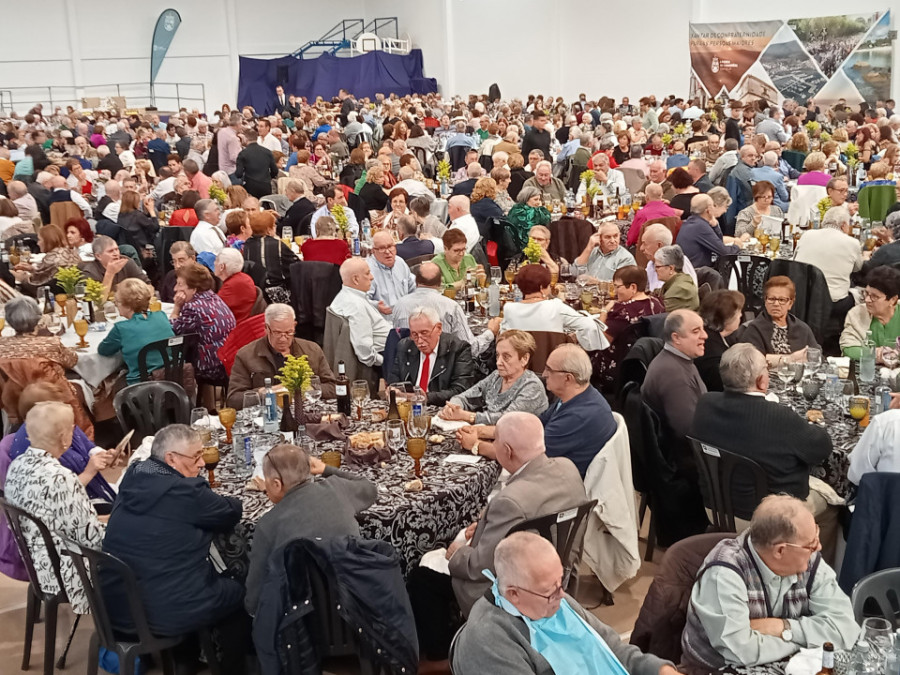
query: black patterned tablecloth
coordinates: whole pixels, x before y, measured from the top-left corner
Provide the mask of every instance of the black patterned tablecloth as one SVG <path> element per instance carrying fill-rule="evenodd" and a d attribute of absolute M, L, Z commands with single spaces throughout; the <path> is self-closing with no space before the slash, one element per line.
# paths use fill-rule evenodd
<path fill-rule="evenodd" d="M 500 472 L 499 464 L 483 457 L 477 464 L 446 463 L 447 455 L 464 453 L 451 434 L 445 434 L 444 442 L 437 444 L 429 442 L 426 454 L 422 460 L 424 489 L 420 492 L 405 491 L 404 485 L 413 479 L 413 460 L 404 452 L 382 465 L 350 469 L 345 465 L 342 469 L 355 470 L 377 484 L 378 495 L 376 503 L 357 517 L 363 537 L 388 541 L 398 553 L 404 575 L 428 551 L 448 545 L 462 528 L 475 521 L 484 506 Z M 245 579 L 249 563 L 248 555 L 256 522 L 273 506 L 264 493 L 247 487 L 248 480 L 236 474 L 234 453 L 224 450 L 216 475 L 218 493 L 237 497 L 243 502 L 243 519 L 231 534 L 219 536 L 215 542 L 230 573 L 240 579 Z M 371 423 L 365 414 L 361 424 L 354 420 L 346 433 L 382 430 L 385 423 Z M 345 442 L 318 442 L 316 454 L 329 450 L 343 450 Z M 326 412 L 335 412 L 334 403 L 318 406 Z M 429 435 L 441 432 L 433 430 Z"/>

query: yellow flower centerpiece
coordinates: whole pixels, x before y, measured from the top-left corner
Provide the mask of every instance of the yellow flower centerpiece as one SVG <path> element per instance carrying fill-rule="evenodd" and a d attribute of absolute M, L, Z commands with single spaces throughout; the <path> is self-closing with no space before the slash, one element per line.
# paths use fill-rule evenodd
<path fill-rule="evenodd" d="M 451 168 L 450 164 L 448 160 L 444 159 L 439 162 L 437 166 L 437 176 L 440 181 L 449 181 L 451 172 Z"/>
<path fill-rule="evenodd" d="M 820 218 L 820 223 L 824 218 L 825 214 L 832 206 L 832 201 L 830 197 L 823 197 L 817 204 L 817 208 L 819 212 Z"/>
<path fill-rule="evenodd" d="M 335 222 L 338 226 L 344 239 L 346 240 L 349 226 L 349 220 L 343 206 L 339 204 L 337 204 L 332 207 L 331 214 Z"/>
<path fill-rule="evenodd" d="M 285 402 L 283 415 L 292 431 L 296 431 L 299 424 L 305 424 L 306 420 L 303 410 L 303 401 L 304 393 L 310 386 L 310 379 L 315 374 L 309 364 L 308 357 L 304 355 L 299 357 L 288 355 L 276 378 L 280 384 L 284 386 L 290 394 L 293 401 L 293 411 L 292 415 L 289 405 Z"/>
<path fill-rule="evenodd" d="M 226 192 L 217 185 L 213 183 L 209 188 L 209 192 L 210 198 L 214 199 L 221 206 L 219 207 L 224 207 L 226 200 L 227 196 Z"/>
<path fill-rule="evenodd" d="M 530 264 L 537 264 L 540 260 L 543 253 L 543 249 L 533 238 L 529 237 L 528 242 L 523 251 L 523 253 Z"/>
<path fill-rule="evenodd" d="M 55 276 L 55 279 L 63 290 L 66 295 L 70 298 L 74 298 L 76 285 L 80 283 L 84 277 L 82 272 L 75 266 L 59 268 Z"/>

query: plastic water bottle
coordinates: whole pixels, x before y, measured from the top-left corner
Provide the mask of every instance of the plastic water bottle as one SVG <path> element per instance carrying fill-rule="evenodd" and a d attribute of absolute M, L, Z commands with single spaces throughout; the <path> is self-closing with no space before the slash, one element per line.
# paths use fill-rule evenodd
<path fill-rule="evenodd" d="M 885 675 L 900 675 L 900 629 L 894 636 L 892 648 L 886 652 L 884 665 L 884 671 Z"/>
<path fill-rule="evenodd" d="M 368 218 L 364 218 L 361 223 L 363 240 L 368 243 L 370 242 L 371 238 L 371 226 L 370 222 Z"/>
<path fill-rule="evenodd" d="M 412 414 L 414 417 L 424 415 L 427 399 L 425 392 L 420 386 L 416 386 L 414 390 L 414 394 L 412 408 Z"/>
<path fill-rule="evenodd" d="M 488 288 L 488 313 L 490 317 L 498 317 L 500 313 L 500 289 L 496 281 L 492 280 L 490 285 Z"/>
<path fill-rule="evenodd" d="M 521 290 L 518 286 L 516 286 L 514 292 L 513 298 L 514 302 L 521 302 L 523 299 L 523 294 Z"/>
<path fill-rule="evenodd" d="M 360 244 L 360 240 L 358 237 L 354 237 L 353 242 L 353 256 L 360 256 L 361 249 Z"/>
<path fill-rule="evenodd" d="M 872 383 L 875 378 L 875 344 L 871 331 L 867 331 L 865 340 L 861 348 L 859 380 L 864 383 Z"/>
<path fill-rule="evenodd" d="M 265 433 L 273 433 L 277 431 L 278 427 L 278 409 L 276 397 L 272 387 L 272 382 L 271 378 L 265 378 L 264 384 L 265 388 L 264 428 Z"/>
<path fill-rule="evenodd" d="M 252 473 L 253 467 L 253 457 L 252 446 L 251 427 L 243 423 L 236 423 L 232 430 L 233 443 L 232 447 L 238 474 L 245 477 L 249 477 Z"/>
<path fill-rule="evenodd" d="M 870 645 L 864 640 L 859 640 L 853 648 L 851 652 L 851 660 L 848 675 L 875 675 L 878 671 L 872 662 Z"/>

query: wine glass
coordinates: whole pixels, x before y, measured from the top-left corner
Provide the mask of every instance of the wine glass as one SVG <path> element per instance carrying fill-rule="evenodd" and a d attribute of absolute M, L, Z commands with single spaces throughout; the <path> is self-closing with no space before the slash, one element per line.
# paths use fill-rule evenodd
<path fill-rule="evenodd" d="M 783 359 L 776 370 L 776 375 L 786 387 L 794 378 L 795 372 L 793 365 L 785 359 Z"/>
<path fill-rule="evenodd" d="M 190 425 L 191 427 L 196 429 L 208 423 L 208 412 L 206 408 L 202 407 L 197 407 L 191 410 Z"/>
<path fill-rule="evenodd" d="M 811 377 L 803 381 L 801 387 L 804 398 L 811 404 L 819 394 L 821 387 L 821 383 L 816 377 Z"/>
<path fill-rule="evenodd" d="M 78 282 L 75 286 L 74 293 L 75 299 L 80 303 L 84 298 L 86 291 L 86 282 Z"/>
<path fill-rule="evenodd" d="M 387 443 L 393 455 L 398 454 L 402 449 L 406 443 L 406 437 L 403 420 L 399 419 L 387 420 L 385 433 Z"/>
<path fill-rule="evenodd" d="M 258 392 L 254 391 L 247 391 L 243 393 L 242 410 L 244 418 L 247 422 L 254 423 L 256 419 L 260 414 L 261 400 Z"/>
<path fill-rule="evenodd" d="M 849 396 L 849 412 L 852 418 L 859 422 L 860 427 L 866 426 L 866 419 L 868 418 L 870 401 L 867 396 Z"/>
<path fill-rule="evenodd" d="M 580 294 L 580 299 L 582 304 L 582 308 L 586 311 L 589 311 L 593 301 L 593 294 L 588 290 L 583 290 Z"/>
<path fill-rule="evenodd" d="M 362 421 L 362 409 L 369 395 L 369 389 L 367 381 L 363 380 L 356 380 L 351 383 L 350 394 L 357 407 L 357 421 Z"/>
<path fill-rule="evenodd" d="M 503 269 L 499 266 L 491 266 L 490 271 L 490 277 L 493 283 L 500 284 L 503 279 Z"/>
<path fill-rule="evenodd" d="M 229 445 L 233 442 L 232 435 L 232 428 L 236 421 L 237 415 L 237 411 L 233 408 L 227 407 L 221 409 L 218 413 L 219 419 L 226 431 L 226 441 Z"/>
<path fill-rule="evenodd" d="M 111 324 L 117 320 L 119 316 L 118 310 L 114 302 L 108 301 L 103 306 L 104 315 L 107 322 Z"/>
<path fill-rule="evenodd" d="M 476 301 L 480 309 L 480 313 L 482 317 L 485 317 L 487 313 L 487 299 L 488 295 L 486 290 L 480 287 L 475 296 Z"/>
<path fill-rule="evenodd" d="M 422 478 L 422 471 L 420 461 L 423 456 L 424 456 L 427 444 L 425 437 L 414 437 L 412 436 L 407 439 L 407 452 L 414 461 L 414 475 L 418 478 Z"/>
<path fill-rule="evenodd" d="M 47 315 L 46 326 L 45 326 L 50 333 L 54 335 L 59 335 L 63 329 L 63 325 L 60 316 L 55 314 L 50 314 L 52 315 Z"/>
<path fill-rule="evenodd" d="M 75 332 L 80 338 L 77 348 L 80 350 L 86 350 L 89 346 L 89 345 L 84 338 L 87 334 L 89 329 L 89 323 L 84 319 L 77 319 L 74 323 Z"/>
<path fill-rule="evenodd" d="M 202 449 L 202 457 L 205 467 L 208 472 L 208 478 L 210 487 L 217 487 L 214 471 L 218 465 L 220 460 L 220 454 L 217 446 L 212 440 L 207 440 Z"/>
<path fill-rule="evenodd" d="M 893 634 L 891 628 L 891 624 L 887 619 L 880 617 L 867 617 L 862 624 L 862 630 L 863 634 L 862 639 L 866 640 L 874 653 L 873 660 L 877 663 L 881 663 L 886 655 L 891 649 L 893 642 Z"/>
<path fill-rule="evenodd" d="M 769 247 L 773 254 L 773 255 L 777 255 L 780 247 L 781 241 L 780 237 L 774 236 L 769 237 Z"/>
<path fill-rule="evenodd" d="M 428 415 L 423 414 L 411 416 L 407 424 L 409 435 L 415 438 L 423 438 L 427 436 L 431 422 L 431 417 Z"/>
<path fill-rule="evenodd" d="M 306 392 L 306 396 L 312 403 L 315 406 L 322 397 L 321 381 L 318 376 L 310 376 L 309 387 Z"/>
<path fill-rule="evenodd" d="M 504 273 L 504 277 L 508 284 L 509 291 L 511 294 L 513 290 L 512 285 L 515 278 L 516 273 L 516 269 L 515 264 L 511 262 L 507 268 Z"/>

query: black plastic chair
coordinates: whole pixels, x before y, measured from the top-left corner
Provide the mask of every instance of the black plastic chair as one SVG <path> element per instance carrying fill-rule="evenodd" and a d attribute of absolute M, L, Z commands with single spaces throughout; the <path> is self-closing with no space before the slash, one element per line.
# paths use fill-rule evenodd
<path fill-rule="evenodd" d="M 448 658 L 450 670 L 450 674 L 454 675 L 453 667 L 454 655 L 456 651 L 459 639 L 462 632 L 466 625 L 467 624 L 463 623 L 454 635 L 449 648 L 448 654 Z"/>
<path fill-rule="evenodd" d="M 713 266 L 721 276 L 725 287 L 729 287 L 732 273 L 736 276 L 737 288 L 745 297 L 744 311 L 752 313 L 754 317 L 764 309 L 763 287 L 769 276 L 769 269 L 772 261 L 768 257 L 743 254 L 729 254 L 718 257 Z"/>
<path fill-rule="evenodd" d="M 664 349 L 664 340 L 654 337 L 639 337 L 620 364 L 617 378 L 619 397 L 616 402 L 618 411 L 624 410 L 626 386 L 629 382 L 635 382 L 639 388 L 644 382 L 650 362 Z M 640 321 L 636 326 L 641 326 Z"/>
<path fill-rule="evenodd" d="M 150 654 L 157 655 L 166 675 L 174 675 L 175 667 L 172 648 L 184 641 L 184 636 L 164 637 L 154 636 L 150 629 L 134 573 L 125 563 L 110 554 L 92 549 L 67 540 L 65 554 L 71 557 L 80 578 L 90 606 L 95 628 L 90 640 L 87 675 L 97 675 L 99 667 L 99 646 L 118 655 L 120 675 L 134 675 L 136 657 Z M 133 625 L 126 630 L 118 630 L 112 623 L 105 598 L 99 586 L 99 579 L 113 579 L 124 587 L 129 612 Z M 212 671 L 215 658 L 210 658 Z M 202 640 L 206 649 L 208 641 Z"/>
<path fill-rule="evenodd" d="M 34 628 L 39 618 L 40 608 L 44 613 L 44 675 L 53 675 L 56 642 L 58 607 L 69 602 L 61 574 L 59 554 L 49 529 L 42 521 L 23 510 L 11 504 L 4 498 L 0 497 L 0 509 L 4 514 L 26 568 L 29 580 L 25 618 L 24 650 L 21 670 L 29 670 Z M 51 564 L 51 568 L 59 589 L 55 594 L 45 590 L 41 585 L 23 529 L 23 521 L 28 521 L 38 530 Z M 60 669 L 65 667 L 66 656 L 80 617 L 76 615 L 75 621 L 65 649 L 57 664 Z"/>
<path fill-rule="evenodd" d="M 186 424 L 190 421 L 191 404 L 188 395 L 178 383 L 163 381 L 143 382 L 128 386 L 117 393 L 114 399 L 114 408 L 119 422 L 123 430 L 134 429 L 135 433 L 132 443 L 137 444 L 146 436 L 155 434 L 158 430 L 168 425 L 177 423 Z"/>
<path fill-rule="evenodd" d="M 710 531 L 723 532 L 736 532 L 733 499 L 734 480 L 737 474 L 744 481 L 752 481 L 755 502 L 754 507 L 769 493 L 766 473 L 757 462 L 688 436 L 689 441 L 695 458 L 700 480 L 700 486 L 705 506 L 711 510 L 713 521 Z"/>
<path fill-rule="evenodd" d="M 173 337 L 149 343 L 142 347 L 138 354 L 138 364 L 141 382 L 148 382 L 152 380 L 151 373 L 147 364 L 147 358 L 153 352 L 158 353 L 162 360 L 165 372 L 164 379 L 184 386 L 184 374 L 185 354 L 187 347 L 198 337 L 195 333 Z"/>
<path fill-rule="evenodd" d="M 527 531 L 535 531 L 541 536 L 555 545 L 564 569 L 562 584 L 563 588 L 569 588 L 570 576 L 575 567 L 577 560 L 573 560 L 573 550 L 580 551 L 580 546 L 575 546 L 583 538 L 584 532 L 582 526 L 587 516 L 596 504 L 598 500 L 591 500 L 580 505 L 558 512 L 536 517 L 522 522 L 514 526 L 507 532 L 507 536 L 516 532 Z M 577 586 L 577 573 L 574 580 L 573 591 Z"/>
<path fill-rule="evenodd" d="M 632 381 L 625 384 L 623 395 L 623 414 L 628 429 L 632 467 L 633 488 L 640 494 L 640 503 L 638 515 L 638 530 L 640 531 L 648 507 L 650 511 L 650 517 L 645 560 L 652 561 L 657 539 L 657 512 L 653 469 L 655 465 L 651 458 L 661 456 L 659 447 L 660 423 L 655 413 L 642 401 L 639 383 Z"/>
<path fill-rule="evenodd" d="M 856 622 L 860 625 L 867 616 L 879 616 L 890 621 L 893 630 L 897 630 L 900 625 L 900 567 L 878 571 L 859 580 L 852 589 L 851 600 Z M 877 614 L 871 612 L 872 606 L 877 607 Z"/>

